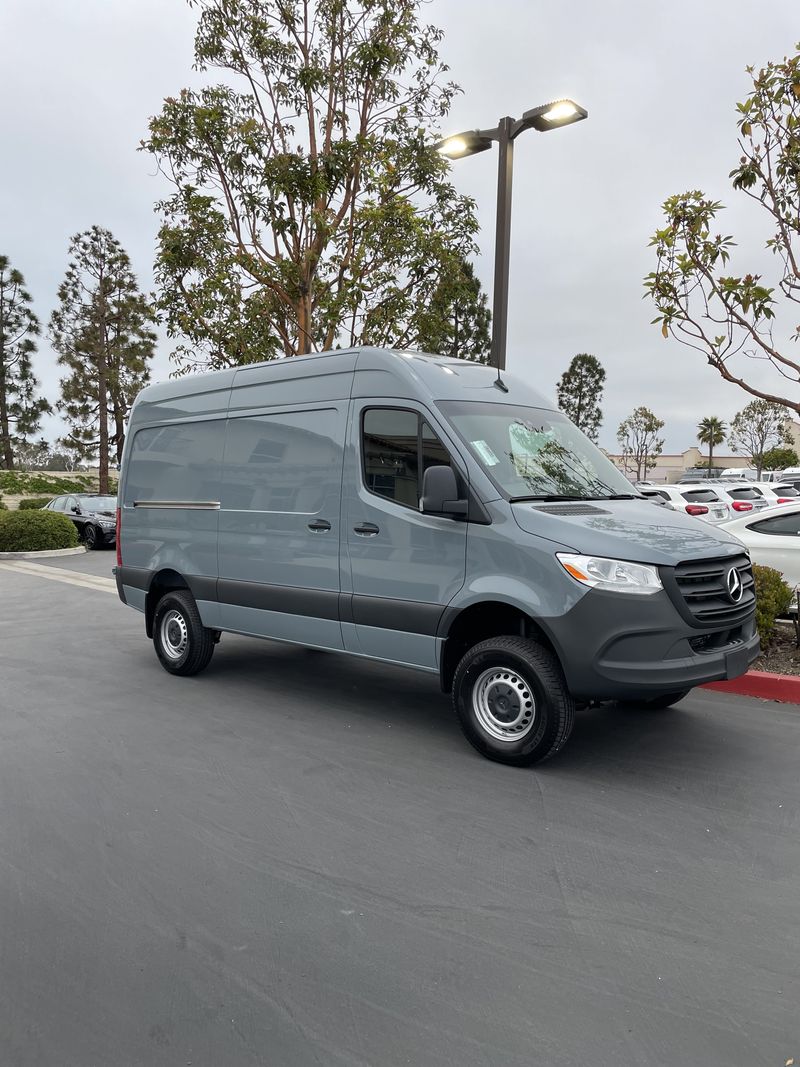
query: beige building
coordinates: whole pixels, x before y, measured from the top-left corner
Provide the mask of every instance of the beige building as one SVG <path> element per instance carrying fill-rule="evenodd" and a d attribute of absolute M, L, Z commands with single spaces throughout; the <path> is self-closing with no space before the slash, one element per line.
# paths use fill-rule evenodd
<path fill-rule="evenodd" d="M 696 447 L 692 447 L 679 454 L 663 454 L 656 458 L 655 465 L 644 476 L 647 480 L 665 483 L 674 483 L 690 469 L 707 465 L 707 454 Z M 747 469 L 751 467 L 751 463 L 746 457 L 722 454 L 715 452 L 713 458 L 714 467 Z M 629 460 L 627 470 L 621 454 L 609 454 L 609 457 L 618 469 L 632 480 L 636 480 L 636 468 Z M 800 422 L 789 420 L 787 426 L 794 443 L 792 447 L 800 454 Z"/>

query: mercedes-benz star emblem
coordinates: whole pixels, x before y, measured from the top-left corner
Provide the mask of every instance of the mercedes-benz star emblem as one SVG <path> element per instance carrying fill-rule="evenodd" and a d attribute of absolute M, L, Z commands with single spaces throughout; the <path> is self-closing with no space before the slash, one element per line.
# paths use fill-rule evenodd
<path fill-rule="evenodd" d="M 743 591 L 742 581 L 736 568 L 730 568 L 727 574 L 727 589 L 730 600 L 734 603 L 738 603 L 742 599 Z"/>

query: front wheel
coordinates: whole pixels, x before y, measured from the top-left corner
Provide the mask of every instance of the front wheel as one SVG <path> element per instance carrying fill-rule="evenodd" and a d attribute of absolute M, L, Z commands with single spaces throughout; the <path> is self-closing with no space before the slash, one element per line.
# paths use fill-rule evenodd
<path fill-rule="evenodd" d="M 197 674 L 207 666 L 213 655 L 216 632 L 203 626 L 194 598 L 188 590 L 178 590 L 164 595 L 157 604 L 153 626 L 153 640 L 155 649 L 162 666 L 171 674 L 185 676 Z"/>
<path fill-rule="evenodd" d="M 548 649 L 534 641 L 510 636 L 493 638 L 479 643 L 467 652 L 456 669 L 453 685 L 453 704 L 462 729 L 469 742 L 483 755 L 490 759 L 511 765 L 522 766 L 539 762 L 555 754 L 567 740 L 573 728 L 575 705 L 569 693 L 558 661 Z"/>
<path fill-rule="evenodd" d="M 99 541 L 97 528 L 90 524 L 88 524 L 84 530 L 84 539 L 87 549 L 94 550 L 98 548 L 98 541 Z"/>

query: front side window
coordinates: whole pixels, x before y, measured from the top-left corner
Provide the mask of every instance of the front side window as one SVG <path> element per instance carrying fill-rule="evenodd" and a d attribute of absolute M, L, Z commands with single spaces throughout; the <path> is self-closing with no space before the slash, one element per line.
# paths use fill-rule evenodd
<path fill-rule="evenodd" d="M 589 439 L 560 412 L 498 403 L 447 401 L 438 405 L 477 460 L 499 488 L 512 500 L 529 499 L 588 499 L 637 496 L 630 483 Z"/>
<path fill-rule="evenodd" d="M 362 428 L 362 449 L 364 484 L 369 491 L 417 510 L 422 489 L 422 476 L 431 465 L 450 465 L 450 455 L 427 422 L 414 411 L 388 408 L 375 408 L 364 411 Z"/>

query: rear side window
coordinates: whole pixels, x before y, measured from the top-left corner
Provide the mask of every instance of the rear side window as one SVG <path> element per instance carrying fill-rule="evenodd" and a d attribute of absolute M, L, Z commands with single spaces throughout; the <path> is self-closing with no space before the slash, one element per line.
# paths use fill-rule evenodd
<path fill-rule="evenodd" d="M 228 424 L 223 474 L 222 509 L 271 512 L 314 514 L 319 511 L 332 486 L 338 486 L 341 480 L 342 459 L 343 419 L 335 409 L 320 409 L 230 419 Z"/>
<path fill-rule="evenodd" d="M 66 497 L 60 497 L 52 501 L 50 505 L 50 509 L 56 511 L 63 512 L 65 507 Z"/>
<path fill-rule="evenodd" d="M 682 497 L 689 503 L 702 503 L 717 502 L 720 500 L 712 489 L 699 489 L 683 492 Z"/>
<path fill-rule="evenodd" d="M 224 437 L 224 420 L 212 420 L 159 427 L 143 428 L 137 431 L 133 440 L 127 466 L 124 503 L 129 506 L 138 501 L 155 501 L 173 503 L 217 503 L 220 499 L 220 466 Z"/>
<path fill-rule="evenodd" d="M 800 515 L 795 513 L 771 517 L 750 525 L 749 528 L 761 534 L 771 535 L 796 536 L 800 538 Z"/>
<path fill-rule="evenodd" d="M 364 412 L 362 427 L 362 448 L 364 484 L 369 491 L 406 506 L 418 509 L 424 471 L 435 465 L 450 465 L 450 455 L 430 426 L 416 412 L 401 409 L 373 408 Z"/>

